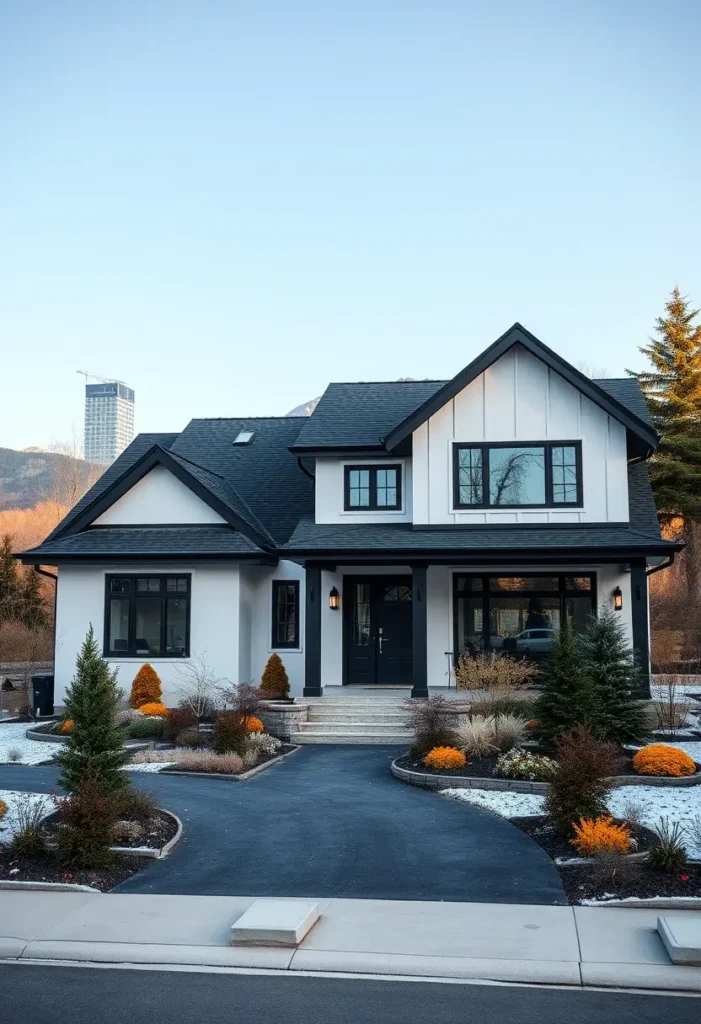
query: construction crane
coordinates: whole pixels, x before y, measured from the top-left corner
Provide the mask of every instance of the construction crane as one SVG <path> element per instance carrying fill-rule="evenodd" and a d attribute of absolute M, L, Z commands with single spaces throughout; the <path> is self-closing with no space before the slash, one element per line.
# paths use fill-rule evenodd
<path fill-rule="evenodd" d="M 76 370 L 77 373 L 84 376 L 87 384 L 88 379 L 92 379 L 104 383 L 119 383 L 127 387 L 129 386 L 123 381 L 112 377 L 108 378 L 82 370 Z"/>

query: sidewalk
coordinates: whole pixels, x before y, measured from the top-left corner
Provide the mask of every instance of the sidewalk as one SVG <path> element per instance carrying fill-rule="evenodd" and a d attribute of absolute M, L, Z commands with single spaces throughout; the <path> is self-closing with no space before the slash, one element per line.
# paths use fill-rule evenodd
<path fill-rule="evenodd" d="M 318 901 L 322 916 L 297 949 L 229 946 L 231 924 L 255 901 L 252 897 L 140 895 L 25 891 L 0 891 L 0 960 L 42 960 L 257 968 L 304 972 L 336 972 L 583 986 L 597 986 L 701 992 L 701 968 L 673 966 L 656 931 L 658 910 L 336 899 Z M 699 921 L 698 912 L 671 912 L 665 916 L 692 916 Z"/>

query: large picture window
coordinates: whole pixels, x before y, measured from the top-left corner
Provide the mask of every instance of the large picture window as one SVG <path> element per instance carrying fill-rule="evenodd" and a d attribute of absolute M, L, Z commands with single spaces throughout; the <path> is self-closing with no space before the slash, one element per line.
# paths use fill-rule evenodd
<path fill-rule="evenodd" d="M 454 649 L 456 658 L 465 653 L 478 654 L 484 651 L 496 651 L 537 661 L 545 658 L 550 652 L 553 636 L 566 617 L 576 632 L 582 632 L 589 617 L 596 609 L 596 576 L 592 574 L 502 576 L 467 574 L 455 574 L 453 580 L 454 622 Z"/>
<path fill-rule="evenodd" d="M 554 508 L 582 506 L 581 441 L 518 444 L 514 442 L 488 445 L 454 445 L 453 454 L 454 508 L 494 508 L 498 507 L 527 508 L 549 507 Z"/>
<path fill-rule="evenodd" d="M 299 581 L 292 581 L 274 580 L 272 594 L 272 648 L 299 648 Z"/>
<path fill-rule="evenodd" d="M 106 580 L 104 649 L 105 656 L 116 657 L 171 658 L 189 656 L 189 636 L 191 575 L 150 575 L 107 575 Z"/>
<path fill-rule="evenodd" d="M 344 471 L 344 511 L 395 511 L 401 509 L 401 465 L 386 465 L 360 466 L 346 465 Z"/>

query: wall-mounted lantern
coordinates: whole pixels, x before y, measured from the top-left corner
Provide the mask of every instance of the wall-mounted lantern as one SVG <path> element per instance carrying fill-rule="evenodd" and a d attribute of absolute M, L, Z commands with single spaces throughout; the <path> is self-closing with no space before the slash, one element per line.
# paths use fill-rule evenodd
<path fill-rule="evenodd" d="M 338 590 L 334 586 L 329 593 L 329 608 L 333 610 L 338 610 L 340 607 L 340 596 Z"/>
<path fill-rule="evenodd" d="M 613 592 L 613 606 L 616 611 L 621 611 L 623 607 L 623 595 L 620 587 L 616 587 Z"/>

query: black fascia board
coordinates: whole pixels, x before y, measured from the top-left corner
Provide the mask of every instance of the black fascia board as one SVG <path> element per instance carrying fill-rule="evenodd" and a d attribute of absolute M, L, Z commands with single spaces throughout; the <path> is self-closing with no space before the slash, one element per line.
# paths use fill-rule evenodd
<path fill-rule="evenodd" d="M 241 561 L 268 566 L 278 566 L 279 560 L 276 554 L 263 552 L 248 552 L 233 554 L 227 554 L 219 552 L 201 552 L 185 554 L 180 552 L 168 553 L 119 552 L 82 555 L 75 553 L 65 555 L 28 552 L 18 553 L 12 556 L 24 564 L 33 565 L 73 565 L 96 564 L 104 565 L 122 561 L 160 562 L 164 561 L 171 562 L 178 561 L 184 563 L 201 560 L 228 562 L 237 562 Z"/>
<path fill-rule="evenodd" d="M 643 559 L 647 556 L 665 554 L 681 549 L 678 545 L 663 541 L 655 542 L 652 538 L 649 545 L 629 547 L 565 547 L 549 551 L 542 547 L 499 549 L 490 548 L 465 550 L 447 547 L 438 549 L 417 548 L 408 550 L 388 549 L 303 549 L 280 550 L 280 556 L 284 558 L 312 560 L 330 560 L 340 566 L 353 561 L 394 562 L 405 564 L 417 559 L 433 564 L 448 562 L 458 565 L 473 563 L 506 565 L 520 562 L 524 564 L 582 564 L 600 562 L 627 562 L 633 559 Z"/>
<path fill-rule="evenodd" d="M 168 450 L 157 444 L 151 447 L 143 456 L 94 499 L 66 528 L 54 536 L 52 540 L 77 534 L 107 510 L 134 485 L 156 466 L 162 465 L 226 521 L 231 526 L 248 537 L 265 550 L 271 550 L 270 538 L 265 537 L 243 518 L 237 514 L 207 488 L 178 461 L 171 456 Z"/>
<path fill-rule="evenodd" d="M 444 386 L 392 430 L 384 440 L 385 447 L 390 451 L 490 366 L 516 344 L 520 345 L 555 371 L 569 383 L 620 422 L 633 434 L 640 439 L 653 451 L 657 448 L 659 436 L 653 427 L 647 425 L 601 388 L 528 331 L 518 321 Z"/>

